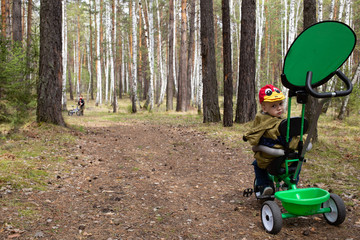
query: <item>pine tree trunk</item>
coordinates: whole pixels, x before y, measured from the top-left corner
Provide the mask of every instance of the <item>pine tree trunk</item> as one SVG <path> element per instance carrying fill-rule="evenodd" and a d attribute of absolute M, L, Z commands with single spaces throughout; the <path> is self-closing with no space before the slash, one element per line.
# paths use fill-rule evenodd
<path fill-rule="evenodd" d="M 68 64 L 67 69 L 70 69 L 67 72 L 67 76 L 68 74 L 67 79 L 68 77 L 69 90 L 70 100 L 74 100 L 73 92 L 72 81 L 71 82 L 72 78 L 70 68 L 69 64 L 70 64 L 68 61 L 67 66 Z"/>
<path fill-rule="evenodd" d="M 318 108 L 319 110 L 319 103 L 317 99 L 311 96 L 308 96 L 308 101 L 306 105 L 305 116 L 309 122 L 310 125 L 314 124 L 315 128 L 314 129 L 313 137 L 312 138 L 313 142 L 316 142 L 318 138 L 317 123 L 318 119 L 320 115 L 315 113 Z M 316 23 L 316 0 L 304 0 L 304 29 Z"/>
<path fill-rule="evenodd" d="M 20 45 L 22 44 L 22 25 L 21 6 L 21 0 L 13 0 L 12 7 L 13 5 L 12 18 L 12 23 L 13 39 L 14 43 L 16 43 Z"/>
<path fill-rule="evenodd" d="M 4 39 L 8 36 L 6 36 L 6 30 L 5 32 L 6 26 L 6 1 L 8 0 L 1 0 L 1 22 L 2 36 Z"/>
<path fill-rule="evenodd" d="M 62 5 L 61 1 L 55 0 L 41 0 L 40 15 L 40 50 L 39 73 L 39 78 L 37 88 L 37 109 L 36 113 L 37 117 L 37 122 L 46 122 L 58 125 L 65 126 L 64 120 L 62 116 L 61 106 L 62 88 L 61 84 L 62 68 L 62 55 L 61 57 L 62 47 L 61 43 L 62 35 L 61 31 L 62 13 Z"/>
<path fill-rule="evenodd" d="M 187 43 L 187 25 L 186 4 L 186 0 L 182 0 L 181 3 L 181 34 L 180 55 L 179 69 L 178 84 L 178 89 L 177 104 L 176 111 L 180 111 L 183 112 L 187 111 L 186 98 L 187 100 Z"/>
<path fill-rule="evenodd" d="M 29 70 L 31 66 L 30 56 L 31 50 L 31 37 L 32 19 L 32 4 L 33 4 L 32 0 L 28 0 L 28 5 L 27 26 L 27 30 L 26 49 L 26 54 L 27 58 L 26 59 L 26 65 Z M 29 85 L 31 78 L 31 73 L 28 73 L 26 78 Z"/>
<path fill-rule="evenodd" d="M 232 75 L 231 46 L 231 36 L 230 19 L 230 15 L 229 0 L 222 0 L 222 13 L 223 35 L 223 52 L 224 74 L 224 110 L 223 127 L 229 127 L 233 125 L 233 79 Z"/>
<path fill-rule="evenodd" d="M 203 123 L 212 122 L 217 122 L 221 121 L 220 111 L 219 107 L 218 98 L 218 86 L 216 76 L 216 68 L 214 30 L 213 4 L 213 0 L 200 0 L 201 22 L 201 40 L 202 70 L 203 92 Z"/>
<path fill-rule="evenodd" d="M 65 111 L 67 110 L 67 94 L 66 90 L 67 74 L 66 76 L 67 70 L 67 54 L 68 56 L 67 49 L 67 11 L 66 13 L 67 0 L 63 0 L 62 3 L 62 31 L 63 35 L 62 42 L 62 56 L 63 60 L 62 64 L 63 68 L 62 77 L 62 110 Z"/>
<path fill-rule="evenodd" d="M 168 111 L 173 110 L 173 102 L 174 74 L 173 72 L 174 68 L 173 67 L 174 63 L 173 59 L 174 49 L 174 39 L 173 41 L 174 35 L 174 0 L 169 0 L 169 40 L 168 61 L 168 70 L 167 87 L 167 91 L 166 110 Z"/>
<path fill-rule="evenodd" d="M 122 43 L 122 36 L 121 25 L 121 21 L 118 22 L 120 23 L 116 25 L 118 30 L 118 48 L 117 46 L 118 52 L 117 57 L 117 61 L 118 77 L 119 75 L 118 82 L 118 95 L 120 99 L 122 99 L 123 87 L 123 70 L 124 72 L 123 65 L 123 58 L 122 60 L 123 55 L 122 48 L 123 48 Z M 120 5 L 118 2 L 117 9 L 118 7 L 118 12 L 120 12 Z"/>
<path fill-rule="evenodd" d="M 240 64 L 239 81 L 237 105 L 235 122 L 240 123 L 244 123 L 253 120 L 256 114 L 255 86 L 255 8 L 256 10 L 255 0 L 242 0 L 242 19 L 240 51 Z"/>
<path fill-rule="evenodd" d="M 89 48 L 90 52 L 88 53 L 90 54 L 89 58 L 90 70 L 90 96 L 91 100 L 94 100 L 94 89 L 93 64 L 93 42 L 92 35 L 93 31 L 92 26 L 92 17 L 91 19 L 92 13 L 92 1 L 94 0 L 90 0 L 89 17 L 89 27 L 90 34 L 89 32 L 90 37 L 89 42 L 90 40 L 89 45 L 90 45 Z"/>

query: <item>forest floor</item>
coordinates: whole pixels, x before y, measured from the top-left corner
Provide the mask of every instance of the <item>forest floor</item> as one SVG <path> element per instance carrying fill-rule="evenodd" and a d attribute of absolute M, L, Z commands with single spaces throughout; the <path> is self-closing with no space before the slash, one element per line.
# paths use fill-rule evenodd
<path fill-rule="evenodd" d="M 73 116 L 80 130 L 58 128 L 47 134 L 56 135 L 68 134 L 74 137 L 74 144 L 63 142 L 49 144 L 58 151 L 43 153 L 38 159 L 47 158 L 47 154 L 61 156 L 64 161 L 56 163 L 56 167 L 51 167 L 44 160 L 43 167 L 50 171 L 46 188 L 39 190 L 32 187 L 15 190 L 10 187 L 2 187 L 0 193 L 0 239 L 102 239 L 106 240 L 115 239 L 359 239 L 360 225 L 359 201 L 354 201 L 352 205 L 347 204 L 347 217 L 344 223 L 338 227 L 329 225 L 321 215 L 284 219 L 281 232 L 276 235 L 267 234 L 263 229 L 259 215 L 262 202 L 253 197 L 243 197 L 243 190 L 253 185 L 252 155 L 242 146 L 230 146 L 221 139 L 208 133 L 183 125 L 164 124 L 144 120 L 114 121 Z M 43 138 L 43 133 L 34 128 L 24 133 L 27 137 L 22 144 L 29 144 Z"/>

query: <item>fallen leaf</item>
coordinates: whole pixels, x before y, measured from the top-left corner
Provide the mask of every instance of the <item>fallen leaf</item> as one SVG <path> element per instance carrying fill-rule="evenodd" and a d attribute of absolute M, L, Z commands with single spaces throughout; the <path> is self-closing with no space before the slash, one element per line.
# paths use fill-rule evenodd
<path fill-rule="evenodd" d="M 8 240 L 9 239 L 17 238 L 21 236 L 18 232 L 17 234 L 13 234 L 8 236 Z"/>

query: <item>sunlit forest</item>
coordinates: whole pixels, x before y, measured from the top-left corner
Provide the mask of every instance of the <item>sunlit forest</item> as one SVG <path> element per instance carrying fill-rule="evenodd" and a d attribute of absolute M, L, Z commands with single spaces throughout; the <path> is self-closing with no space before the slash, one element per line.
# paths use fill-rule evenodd
<path fill-rule="evenodd" d="M 198 1 L 173 1 L 173 19 L 169 18 L 170 10 L 169 1 L 159 0 L 146 1 L 142 0 L 131 1 L 115 0 L 63 0 L 62 5 L 62 106 L 64 111 L 68 110 L 67 100 L 76 100 L 82 95 L 87 100 L 94 100 L 97 105 L 114 105 L 116 110 L 117 99 L 130 98 L 134 86 L 133 75 L 136 74 L 136 94 L 140 107 L 151 111 L 168 102 L 166 90 L 170 73 L 173 80 L 172 88 L 173 98 L 177 97 L 180 78 L 180 68 L 186 68 L 188 81 L 187 94 L 188 109 L 197 109 L 201 112 L 202 106 L 201 46 L 200 35 L 200 6 Z M 36 105 L 36 84 L 38 79 L 40 38 L 40 0 L 15 1 L 2 0 L 1 44 L 0 121 L 9 122 L 21 122 Z M 281 87 L 280 77 L 285 56 L 295 37 L 303 31 L 303 1 L 285 0 L 258 0 L 256 4 L 256 45 L 255 49 L 256 67 L 256 92 L 262 84 L 270 83 Z M 318 21 L 333 20 L 344 22 L 357 33 L 359 29 L 359 2 L 354 0 L 318 0 L 316 8 Z M 231 31 L 231 50 L 234 96 L 234 103 L 238 97 L 239 65 L 241 33 L 241 1 L 232 1 L 230 3 Z M 358 75 L 355 74 L 359 64 L 359 51 L 358 46 L 341 70 L 351 79 L 355 88 L 349 102 L 344 105 L 345 98 L 333 100 L 330 105 L 340 115 L 341 109 L 347 113 L 360 111 L 357 102 L 359 91 Z M 224 95 L 223 70 L 222 6 L 220 0 L 215 0 L 213 6 L 215 42 L 216 76 L 219 88 L 218 92 L 220 99 Z M 182 25 L 185 20 L 186 65 L 182 59 Z M 342 88 L 335 76 L 327 85 L 328 89 Z M 134 51 L 136 56 L 136 70 L 132 69 Z M 166 110 L 175 110 L 176 98 L 174 101 Z M 169 53 L 170 35 L 173 47 Z M 174 64 L 169 65 L 170 55 Z M 172 20 L 175 28 L 169 26 Z"/>

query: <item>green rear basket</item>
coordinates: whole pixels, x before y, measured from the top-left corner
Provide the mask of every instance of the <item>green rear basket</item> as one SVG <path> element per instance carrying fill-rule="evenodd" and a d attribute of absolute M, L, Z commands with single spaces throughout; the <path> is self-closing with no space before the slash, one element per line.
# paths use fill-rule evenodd
<path fill-rule="evenodd" d="M 309 215 L 316 214 L 320 208 L 322 203 L 327 201 L 330 197 L 330 193 L 325 190 L 318 188 L 306 188 L 302 189 L 297 189 L 284 191 L 280 191 L 275 193 L 275 197 L 281 201 L 283 206 L 285 210 L 292 214 L 297 215 Z"/>

